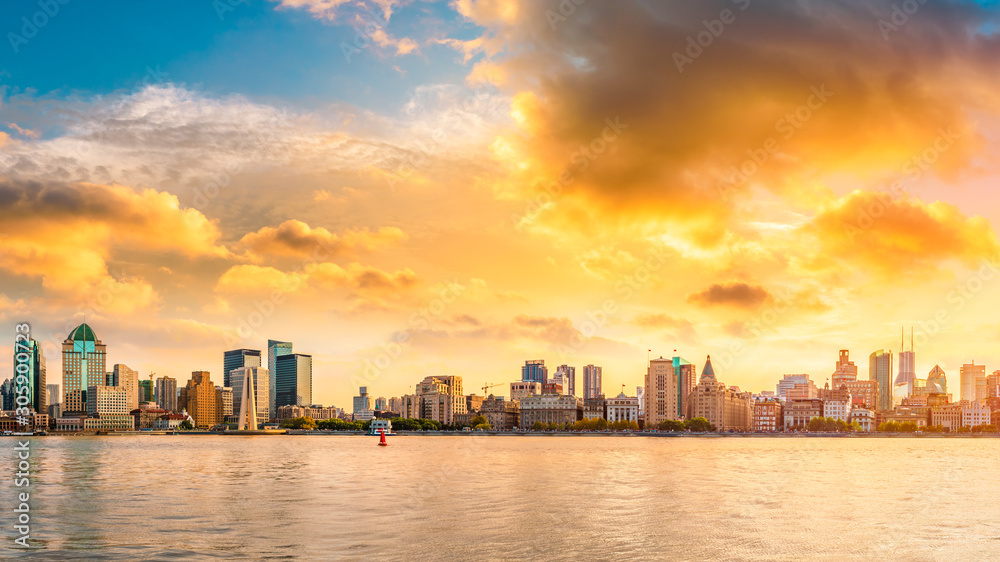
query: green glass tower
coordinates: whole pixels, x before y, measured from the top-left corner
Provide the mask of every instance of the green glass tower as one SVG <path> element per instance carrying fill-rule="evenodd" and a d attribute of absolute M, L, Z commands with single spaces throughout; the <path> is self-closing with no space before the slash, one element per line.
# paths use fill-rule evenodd
<path fill-rule="evenodd" d="M 63 412 L 86 412 L 86 394 L 88 386 L 104 384 L 106 369 L 106 346 L 98 339 L 90 326 L 84 322 L 72 331 L 62 345 L 64 403 Z"/>

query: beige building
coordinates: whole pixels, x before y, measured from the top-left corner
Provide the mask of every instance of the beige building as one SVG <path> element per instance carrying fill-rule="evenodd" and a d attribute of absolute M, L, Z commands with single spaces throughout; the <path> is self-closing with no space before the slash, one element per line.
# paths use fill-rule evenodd
<path fill-rule="evenodd" d="M 963 364 L 960 370 L 960 400 L 967 400 L 971 401 L 989 397 L 985 396 L 978 398 L 980 384 L 979 379 L 986 380 L 986 367 L 983 365 L 977 365 L 973 363 L 969 364 Z M 986 387 L 985 382 L 982 382 L 982 388 Z"/>
<path fill-rule="evenodd" d="M 440 375 L 426 377 L 417 385 L 415 394 L 403 396 L 401 400 L 400 406 L 403 411 L 399 412 L 401 417 L 426 419 L 436 421 L 443 424 L 453 424 L 455 420 L 454 415 L 467 413 L 467 398 L 463 393 L 461 376 L 452 376 Z"/>
<path fill-rule="evenodd" d="M 107 430 L 125 430 L 132 429 L 135 423 L 128 408 L 127 393 L 126 388 L 103 385 L 93 385 L 87 388 L 87 413 L 89 417 L 84 422 L 84 429 Z"/>
<path fill-rule="evenodd" d="M 542 387 L 542 383 L 534 381 L 519 381 L 510 383 L 510 397 L 512 401 L 519 401 L 528 396 L 541 394 Z"/>
<path fill-rule="evenodd" d="M 599 418 L 606 419 L 606 400 L 604 395 L 598 395 L 597 397 L 584 399 L 583 414 L 583 419 L 595 419 Z"/>
<path fill-rule="evenodd" d="M 752 393 L 740 391 L 738 387 L 726 388 L 724 384 L 716 380 L 709 355 L 706 360 L 698 385 L 694 389 L 691 395 L 688 411 L 688 419 L 702 417 L 708 420 L 719 431 L 751 431 L 753 427 L 753 400 Z"/>
<path fill-rule="evenodd" d="M 253 386 L 254 405 L 253 410 L 258 427 L 269 422 L 269 404 L 270 396 L 269 387 L 270 375 L 268 369 L 255 366 L 246 367 L 234 368 L 230 373 L 230 382 L 233 393 L 233 410 L 238 416 L 242 415 L 242 400 L 245 393 L 243 387 L 244 382 L 248 380 Z"/>
<path fill-rule="evenodd" d="M 606 399 L 606 418 L 609 422 L 624 421 L 634 421 L 638 423 L 639 402 L 637 397 L 628 397 L 622 392 L 617 397 Z"/>
<path fill-rule="evenodd" d="M 876 415 L 873 409 L 860 406 L 854 406 L 851 410 L 850 417 L 848 421 L 849 423 L 853 423 L 857 422 L 860 427 L 860 431 L 865 432 L 871 432 L 876 429 L 875 424 Z"/>
<path fill-rule="evenodd" d="M 526 397 L 520 401 L 520 428 L 529 430 L 537 421 L 545 424 L 554 423 L 561 425 L 574 423 L 582 418 L 583 406 L 583 400 L 573 396 L 549 394 L 545 395 L 534 395 Z"/>
<path fill-rule="evenodd" d="M 233 389 L 230 387 L 216 386 L 217 400 L 217 404 L 219 409 L 218 416 L 220 423 L 225 423 L 230 418 L 234 417 L 233 406 Z"/>
<path fill-rule="evenodd" d="M 684 420 L 687 414 L 687 402 L 695 386 L 696 372 L 694 365 L 680 357 L 666 358 L 662 357 L 650 360 L 644 382 L 643 409 L 646 427 L 654 427 L 666 420 Z"/>
<path fill-rule="evenodd" d="M 279 406 L 276 412 L 276 419 L 280 422 L 290 419 L 308 417 L 317 421 L 337 418 L 338 411 L 336 407 L 308 406 L 289 405 Z"/>
<path fill-rule="evenodd" d="M 129 411 L 138 408 L 139 402 L 139 376 L 138 372 L 122 364 L 115 364 L 108 385 L 122 387 L 126 389 Z"/>
<path fill-rule="evenodd" d="M 211 380 L 209 371 L 195 371 L 185 387 L 186 401 L 186 410 L 193 420 L 196 428 L 208 429 L 222 422 L 220 415 L 221 411 L 218 402 L 219 397 L 215 386 Z"/>
<path fill-rule="evenodd" d="M 843 383 L 851 397 L 852 405 L 874 409 L 878 403 L 878 388 L 876 380 L 856 380 Z"/>
<path fill-rule="evenodd" d="M 483 402 L 481 407 L 480 414 L 486 418 L 493 430 L 510 431 L 519 426 L 520 420 L 520 406 L 519 402 L 505 400 L 502 396 L 496 397 L 491 394 Z"/>
<path fill-rule="evenodd" d="M 804 429 L 812 418 L 823 417 L 823 401 L 817 398 L 810 399 L 790 400 L 785 402 L 783 409 L 784 425 L 785 430 L 788 431 L 795 429 Z"/>
<path fill-rule="evenodd" d="M 168 376 L 156 378 L 155 385 L 154 395 L 157 406 L 161 408 L 172 412 L 178 410 L 177 383 L 176 379 Z"/>

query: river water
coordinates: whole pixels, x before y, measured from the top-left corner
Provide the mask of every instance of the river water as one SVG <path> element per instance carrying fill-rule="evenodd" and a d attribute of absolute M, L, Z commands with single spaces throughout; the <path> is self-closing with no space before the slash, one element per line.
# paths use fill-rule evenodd
<path fill-rule="evenodd" d="M 44 559 L 100 558 L 151 559 L 375 559 L 410 560 L 507 559 L 832 560 L 847 559 L 938 560 L 1000 558 L 1000 439 L 755 438 L 693 438 L 513 436 L 390 436 L 390 447 L 376 447 L 376 437 L 284 436 L 203 436 L 47 437 L 32 439 L 31 555 Z M 13 547 L 14 440 L 0 440 L 10 475 L 4 477 L 5 519 L 2 558 L 26 553 Z"/>

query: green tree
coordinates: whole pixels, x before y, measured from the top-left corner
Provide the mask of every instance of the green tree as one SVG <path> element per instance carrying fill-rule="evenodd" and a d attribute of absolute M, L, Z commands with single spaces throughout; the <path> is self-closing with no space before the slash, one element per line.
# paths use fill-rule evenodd
<path fill-rule="evenodd" d="M 185 420 L 179 424 L 178 428 L 182 430 L 190 430 L 194 429 L 194 427 L 190 420 Z"/>
<path fill-rule="evenodd" d="M 281 427 L 291 429 L 304 429 L 309 430 L 317 428 L 317 424 L 311 417 L 301 417 L 297 418 L 289 419 L 282 422 Z"/>
<path fill-rule="evenodd" d="M 825 427 L 825 420 L 820 417 L 813 417 L 807 424 L 806 429 L 811 432 L 819 432 L 824 431 Z"/>
<path fill-rule="evenodd" d="M 716 428 L 704 417 L 698 417 L 685 421 L 685 427 L 692 432 L 710 432 L 715 431 Z"/>
<path fill-rule="evenodd" d="M 535 431 L 544 431 L 547 427 L 547 425 L 540 421 L 536 421 L 532 426 L 532 430 Z"/>
<path fill-rule="evenodd" d="M 474 427 L 480 425 L 489 423 L 486 417 L 481 415 L 477 415 L 471 419 L 470 425 Z"/>
<path fill-rule="evenodd" d="M 657 428 L 661 431 L 672 431 L 670 432 L 685 431 L 684 423 L 678 420 L 664 420 L 658 424 Z"/>

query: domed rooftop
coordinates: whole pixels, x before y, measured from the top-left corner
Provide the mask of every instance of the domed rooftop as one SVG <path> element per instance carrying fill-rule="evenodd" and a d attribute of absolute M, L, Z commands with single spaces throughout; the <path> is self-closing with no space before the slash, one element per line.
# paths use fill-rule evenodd
<path fill-rule="evenodd" d="M 89 325 L 84 323 L 74 329 L 67 338 L 67 340 L 80 341 L 89 341 L 96 342 L 97 340 L 95 333 Z"/>

